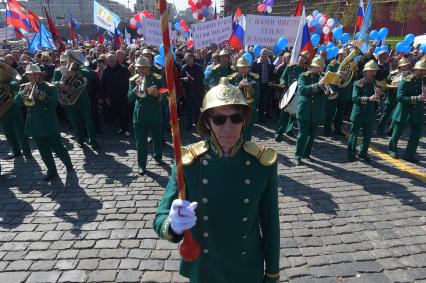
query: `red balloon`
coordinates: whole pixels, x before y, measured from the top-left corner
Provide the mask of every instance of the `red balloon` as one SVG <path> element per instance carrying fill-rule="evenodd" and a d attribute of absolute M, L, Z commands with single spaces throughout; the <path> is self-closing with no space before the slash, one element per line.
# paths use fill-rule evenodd
<path fill-rule="evenodd" d="M 208 3 L 211 1 L 207 0 L 202 0 L 202 4 L 208 6 L 212 3 Z"/>
<path fill-rule="evenodd" d="M 141 20 L 138 13 L 134 15 L 133 18 L 136 22 L 140 22 Z"/>
<path fill-rule="evenodd" d="M 188 0 L 188 5 L 193 6 L 191 5 L 195 5 L 194 4 L 192 0 Z"/>
<path fill-rule="evenodd" d="M 315 31 L 315 27 L 313 26 L 312 26 L 307 29 L 309 29 L 309 33 L 310 31 L 311 33 Z"/>
<path fill-rule="evenodd" d="M 324 41 L 326 42 L 330 42 L 331 40 L 329 33 L 328 35 L 327 33 L 324 37 Z"/>
<path fill-rule="evenodd" d="M 136 29 L 137 28 L 136 25 L 134 25 L 130 23 L 129 26 L 131 29 Z"/>
<path fill-rule="evenodd" d="M 261 13 L 265 11 L 266 7 L 266 5 L 264 4 L 260 4 L 257 9 L 259 13 Z"/>
<path fill-rule="evenodd" d="M 195 6 L 191 6 L 191 11 L 193 12 L 197 11 L 197 8 Z"/>
<path fill-rule="evenodd" d="M 184 28 L 186 33 L 187 32 L 189 31 L 189 27 L 185 25 Z M 201 15 L 202 15 L 202 14 L 201 13 Z M 199 18 L 199 15 L 198 16 Z"/>
<path fill-rule="evenodd" d="M 186 26 L 186 21 L 185 20 L 181 20 L 180 23 L 181 26 Z"/>
<path fill-rule="evenodd" d="M 195 6 L 197 9 L 201 9 L 203 4 L 201 2 L 197 2 Z"/>
<path fill-rule="evenodd" d="M 204 17 L 202 13 L 199 13 L 197 18 L 199 19 L 197 20 L 202 20 Z"/>

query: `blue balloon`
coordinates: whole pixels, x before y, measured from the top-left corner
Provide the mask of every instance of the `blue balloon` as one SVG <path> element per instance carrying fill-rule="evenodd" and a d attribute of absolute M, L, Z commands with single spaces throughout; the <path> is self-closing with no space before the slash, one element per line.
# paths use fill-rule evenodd
<path fill-rule="evenodd" d="M 285 49 L 287 47 L 288 43 L 288 42 L 287 38 L 283 37 L 282 37 L 278 40 L 277 45 L 281 50 L 281 51 Z"/>
<path fill-rule="evenodd" d="M 315 18 L 318 22 L 322 16 L 322 14 L 320 13 L 318 14 L 317 15 Z"/>
<path fill-rule="evenodd" d="M 136 25 L 137 28 L 142 28 L 143 27 L 142 24 L 143 23 L 137 22 Z"/>
<path fill-rule="evenodd" d="M 380 40 L 384 40 L 387 37 L 388 33 L 388 28 L 384 27 L 380 29 L 378 33 L 378 38 L 376 39 Z"/>
<path fill-rule="evenodd" d="M 340 39 L 340 41 L 342 44 L 346 44 L 350 39 L 350 37 L 349 33 L 343 33 Z"/>
<path fill-rule="evenodd" d="M 398 53 L 404 52 L 404 42 L 399 42 L 397 43 L 395 49 L 396 47 L 396 52 L 400 52 Z"/>
<path fill-rule="evenodd" d="M 184 32 L 183 37 L 184 35 L 184 37 L 186 40 L 189 36 L 190 35 L 189 32 Z"/>
<path fill-rule="evenodd" d="M 380 47 L 380 51 L 384 51 L 389 52 L 389 49 L 387 45 L 383 45 Z"/>
<path fill-rule="evenodd" d="M 332 50 L 328 48 L 326 49 L 327 53 L 327 57 L 325 58 L 329 59 L 332 59 L 334 57 L 332 53 Z"/>
<path fill-rule="evenodd" d="M 209 11 L 207 10 L 205 10 L 202 12 L 204 17 L 208 17 L 209 13 Z"/>
<path fill-rule="evenodd" d="M 181 27 L 179 22 L 178 22 L 176 23 L 175 24 L 175 29 L 176 31 L 180 31 Z"/>
<path fill-rule="evenodd" d="M 204 75 L 206 78 L 209 77 L 210 73 L 211 75 L 211 70 L 206 70 L 204 73 Z"/>
<path fill-rule="evenodd" d="M 318 10 L 314 10 L 312 14 L 313 17 L 315 18 L 319 13 L 319 11 Z"/>
<path fill-rule="evenodd" d="M 253 61 L 253 58 L 251 54 L 249 53 L 244 53 L 243 56 L 249 63 L 251 65 Z"/>
<path fill-rule="evenodd" d="M 273 47 L 273 51 L 274 55 L 278 56 L 281 52 L 280 48 L 276 45 Z"/>
<path fill-rule="evenodd" d="M 162 57 L 164 57 L 165 53 L 164 55 L 165 50 L 164 52 L 164 46 L 162 43 L 159 48 L 159 52 Z"/>
<path fill-rule="evenodd" d="M 378 38 L 378 34 L 377 30 L 372 30 L 370 33 L 370 37 L 372 40 L 376 40 Z"/>
<path fill-rule="evenodd" d="M 326 46 L 329 50 L 330 49 L 335 46 L 333 42 L 329 42 Z"/>
<path fill-rule="evenodd" d="M 154 63 L 155 63 L 161 66 L 164 66 L 164 56 L 158 55 L 157 54 L 154 58 Z"/>
<path fill-rule="evenodd" d="M 323 33 L 323 29 L 321 25 L 322 24 L 317 23 L 315 26 L 315 30 L 314 33 L 321 35 Z"/>
<path fill-rule="evenodd" d="M 255 45 L 253 49 L 253 52 L 256 57 L 260 57 L 261 52 L 262 48 L 262 46 L 260 45 Z"/>
<path fill-rule="evenodd" d="M 333 29 L 333 37 L 337 40 L 339 40 L 342 36 L 343 32 L 342 27 L 338 27 L 338 28 Z"/>
<path fill-rule="evenodd" d="M 404 39 L 404 43 L 407 45 L 411 45 L 414 41 L 415 37 L 414 35 L 410 33 L 411 34 L 407 34 Z"/>
<path fill-rule="evenodd" d="M 313 18 L 309 20 L 309 24 L 310 26 L 314 26 L 318 24 L 318 21 Z"/>
<path fill-rule="evenodd" d="M 317 34 L 313 34 L 311 37 L 311 41 L 314 46 L 318 45 L 318 44 L 320 41 L 320 36 Z"/>
<path fill-rule="evenodd" d="M 424 51 L 422 52 L 426 53 L 426 43 L 422 44 L 421 43 L 419 50 Z"/>
<path fill-rule="evenodd" d="M 411 50 L 411 46 L 409 45 L 404 45 L 404 51 L 405 53 L 409 53 Z"/>
<path fill-rule="evenodd" d="M 372 52 L 375 54 L 377 54 L 380 50 L 381 52 L 381 48 L 379 47 L 375 47 L 374 51 Z"/>

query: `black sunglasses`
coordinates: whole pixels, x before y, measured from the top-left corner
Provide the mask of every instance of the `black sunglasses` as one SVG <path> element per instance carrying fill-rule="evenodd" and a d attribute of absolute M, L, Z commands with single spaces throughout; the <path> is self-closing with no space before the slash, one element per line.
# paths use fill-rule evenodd
<path fill-rule="evenodd" d="M 244 115 L 241 113 L 235 113 L 233 114 L 228 116 L 226 115 L 220 115 L 222 114 L 214 115 L 210 116 L 210 117 L 215 125 L 220 126 L 224 125 L 226 122 L 228 118 L 229 118 L 232 123 L 235 124 L 241 124 L 244 120 Z"/>

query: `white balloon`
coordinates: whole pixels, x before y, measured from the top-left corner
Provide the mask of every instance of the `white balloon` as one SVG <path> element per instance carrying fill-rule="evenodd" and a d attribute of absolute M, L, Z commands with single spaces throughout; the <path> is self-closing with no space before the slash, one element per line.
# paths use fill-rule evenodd
<path fill-rule="evenodd" d="M 194 12 L 193 15 L 193 17 L 194 19 L 198 19 L 198 12 Z"/>
<path fill-rule="evenodd" d="M 327 21 L 327 25 L 331 27 L 334 25 L 334 20 L 331 18 L 330 17 Z"/>
<path fill-rule="evenodd" d="M 201 22 L 205 22 L 206 21 L 206 17 L 203 17 L 201 21 Z"/>
<path fill-rule="evenodd" d="M 213 14 L 214 12 L 214 7 L 211 6 L 207 9 L 209 10 L 209 14 Z"/>
<path fill-rule="evenodd" d="M 328 34 L 330 31 L 330 27 L 326 25 L 323 27 L 323 32 L 324 34 Z"/>
<path fill-rule="evenodd" d="M 271 13 L 272 11 L 272 6 L 267 6 L 266 9 L 268 13 Z"/>
<path fill-rule="evenodd" d="M 312 15 L 308 15 L 306 18 L 306 21 L 308 22 L 314 17 Z"/>
<path fill-rule="evenodd" d="M 142 28 L 138 28 L 137 30 L 137 34 L 140 35 L 144 34 L 143 33 L 143 29 Z"/>
<path fill-rule="evenodd" d="M 321 17 L 319 21 L 320 24 L 323 25 L 326 23 L 326 18 L 325 17 Z"/>

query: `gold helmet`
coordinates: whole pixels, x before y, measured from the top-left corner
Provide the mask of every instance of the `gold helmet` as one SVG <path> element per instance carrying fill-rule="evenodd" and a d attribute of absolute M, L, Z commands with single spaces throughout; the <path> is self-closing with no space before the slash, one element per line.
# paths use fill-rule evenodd
<path fill-rule="evenodd" d="M 316 56 L 312 61 L 311 65 L 309 66 L 314 67 L 322 67 L 320 68 L 324 67 L 325 63 L 325 60 L 320 56 Z"/>
<path fill-rule="evenodd" d="M 41 73 L 41 70 L 39 66 L 35 64 L 31 63 L 29 63 L 26 68 L 25 74 L 37 73 Z"/>
<path fill-rule="evenodd" d="M 153 52 L 149 49 L 148 48 L 145 48 L 144 50 L 143 48 L 142 55 L 150 54 L 148 55 L 154 56 Z"/>
<path fill-rule="evenodd" d="M 407 58 L 402 58 L 398 61 L 398 65 L 399 69 L 401 67 L 407 66 L 411 64 L 411 61 Z"/>
<path fill-rule="evenodd" d="M 150 67 L 151 65 L 151 64 L 147 58 L 143 56 L 140 56 L 136 59 L 134 67 L 135 66 L 136 67 Z"/>
<path fill-rule="evenodd" d="M 363 71 L 378 71 L 379 69 L 378 65 L 377 65 L 376 61 L 372 60 L 370 60 L 370 61 L 366 63 L 363 69 Z"/>
<path fill-rule="evenodd" d="M 309 52 L 308 51 L 304 51 L 300 53 L 299 56 L 302 56 L 306 58 L 307 59 L 309 59 Z"/>
<path fill-rule="evenodd" d="M 423 60 L 419 60 L 418 63 L 417 61 L 413 68 L 413 70 L 426 70 L 426 61 L 425 59 L 421 59 Z"/>
<path fill-rule="evenodd" d="M 219 56 L 223 56 L 226 55 L 230 56 L 229 52 L 225 49 L 224 49 L 220 51 Z"/>
<path fill-rule="evenodd" d="M 62 53 L 60 57 L 60 62 L 67 62 L 69 61 L 69 57 L 68 54 L 64 53 Z"/>
<path fill-rule="evenodd" d="M 237 62 L 236 66 L 239 67 L 248 67 L 250 66 L 249 61 L 244 57 L 242 57 L 238 59 Z"/>
<path fill-rule="evenodd" d="M 202 105 L 201 114 L 197 124 L 197 130 L 199 134 L 204 135 L 209 135 L 210 131 L 206 128 L 205 119 L 207 118 L 206 114 L 208 110 L 222 106 L 229 105 L 239 105 L 245 107 L 245 116 L 247 121 L 250 116 L 251 112 L 251 108 L 248 104 L 243 94 L 239 88 L 230 84 L 228 79 L 226 77 L 222 77 L 220 80 L 218 85 L 210 89 L 204 97 Z"/>

